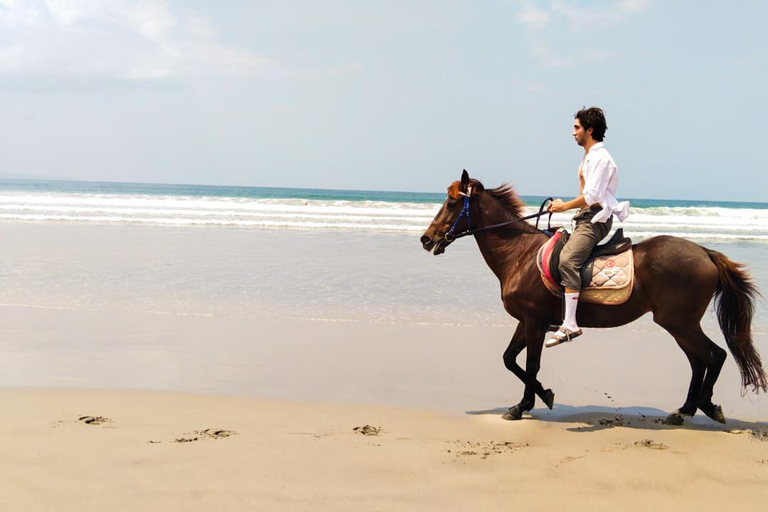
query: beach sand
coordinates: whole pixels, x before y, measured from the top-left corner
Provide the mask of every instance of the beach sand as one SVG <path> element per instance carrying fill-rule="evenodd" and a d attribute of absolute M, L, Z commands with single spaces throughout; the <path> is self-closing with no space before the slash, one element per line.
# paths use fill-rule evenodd
<path fill-rule="evenodd" d="M 761 510 L 768 499 L 768 435 L 767 425 L 732 421 L 731 432 L 704 422 L 678 428 L 662 426 L 654 416 L 621 424 L 610 415 L 585 413 L 553 421 L 534 417 L 515 422 L 502 421 L 496 412 L 460 417 L 406 409 L 255 400 L 250 398 L 143 392 L 7 389 L 0 391 L 0 483 L 0 509 L 5 511 L 264 510 L 276 511 L 507 510 L 725 510 L 736 506 Z M 354 428 L 369 425 L 368 435 Z"/>
<path fill-rule="evenodd" d="M 0 398 L 0 511 L 246 510 L 553 510 L 718 510 L 735 505 L 762 508 L 768 497 L 768 428 L 762 397 L 740 397 L 737 368 L 729 358 L 715 394 L 729 418 L 725 427 L 699 415 L 682 427 L 667 427 L 658 422 L 683 401 L 689 376 L 688 364 L 671 339 L 629 329 L 593 330 L 577 343 L 546 351 L 540 380 L 557 391 L 555 410 L 540 407 L 521 422 L 502 421 L 504 409 L 521 399 L 523 385 L 503 367 L 501 356 L 511 333 L 509 327 L 465 327 L 229 318 L 1 306 L 3 350 Z M 353 429 L 369 425 L 382 431 L 368 436 Z M 109 419 L 87 424 L 88 417 Z"/>
<path fill-rule="evenodd" d="M 516 325 L 501 309 L 496 282 L 471 244 L 453 247 L 448 259 L 425 255 L 411 235 L 307 234 L 244 230 L 164 229 L 70 224 L 20 224 L 4 223 L 0 299 L 0 512 L 58 511 L 413 510 L 719 510 L 741 506 L 764 509 L 768 494 L 768 405 L 763 395 L 742 396 L 738 368 L 729 356 L 715 389 L 714 401 L 722 405 L 729 424 L 720 425 L 699 414 L 682 427 L 666 427 L 658 422 L 684 402 L 690 378 L 688 361 L 670 336 L 646 318 L 620 329 L 589 330 L 576 342 L 544 351 L 539 379 L 556 393 L 554 411 L 539 404 L 522 422 L 502 421 L 503 412 L 522 398 L 523 384 L 503 366 L 502 356 Z M 758 303 L 754 341 L 767 358 L 765 303 Z M 762 289 L 767 289 L 765 261 L 752 249 L 753 270 Z M 725 345 L 709 313 L 704 328 L 721 347 Z M 369 425 L 382 431 L 367 436 L 352 429 Z M 110 419 L 87 423 L 88 417 Z"/>

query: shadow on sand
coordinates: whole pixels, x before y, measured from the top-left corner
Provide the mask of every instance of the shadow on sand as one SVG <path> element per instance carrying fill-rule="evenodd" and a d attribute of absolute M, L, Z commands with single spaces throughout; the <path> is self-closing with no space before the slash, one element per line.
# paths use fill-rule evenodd
<path fill-rule="evenodd" d="M 633 406 L 629 407 L 573 406 L 561 404 L 555 404 L 554 409 L 538 408 L 523 416 L 523 420 L 535 420 L 562 423 L 577 424 L 565 429 L 574 432 L 593 432 L 618 427 L 632 428 L 646 430 L 683 429 L 706 431 L 731 431 L 750 430 L 755 433 L 764 433 L 768 437 L 768 422 L 764 421 L 753 422 L 730 418 L 726 418 L 727 424 L 723 425 L 712 420 L 699 411 L 693 418 L 687 418 L 682 426 L 664 425 L 663 420 L 667 417 L 668 412 L 653 408 Z M 467 415 L 496 415 L 500 417 L 508 410 L 504 407 L 477 411 L 466 411 Z"/>

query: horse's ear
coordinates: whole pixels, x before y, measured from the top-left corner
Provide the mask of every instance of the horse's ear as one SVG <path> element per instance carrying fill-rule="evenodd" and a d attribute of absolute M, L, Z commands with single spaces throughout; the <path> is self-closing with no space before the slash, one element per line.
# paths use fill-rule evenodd
<path fill-rule="evenodd" d="M 469 184 L 470 180 L 468 172 L 464 168 L 461 178 L 461 183 L 463 186 L 467 186 Z"/>

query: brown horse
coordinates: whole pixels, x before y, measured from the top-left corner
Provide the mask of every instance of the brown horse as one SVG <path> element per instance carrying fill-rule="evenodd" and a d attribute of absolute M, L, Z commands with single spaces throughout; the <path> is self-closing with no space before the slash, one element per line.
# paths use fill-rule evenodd
<path fill-rule="evenodd" d="M 685 404 L 666 418 L 667 423 L 680 424 L 699 409 L 712 419 L 725 423 L 721 406 L 712 403 L 713 388 L 726 358 L 726 352 L 707 337 L 699 324 L 711 299 L 715 298 L 719 323 L 727 344 L 740 369 L 743 388 L 752 387 L 755 392 L 766 391 L 767 382 L 760 358 L 751 338 L 751 325 L 757 288 L 741 264 L 734 263 L 724 255 L 684 239 L 668 236 L 656 236 L 634 245 L 635 280 L 630 298 L 621 305 L 579 304 L 577 322 L 582 327 L 617 327 L 631 322 L 652 311 L 654 321 L 670 333 L 687 356 L 693 372 Z M 500 281 L 502 301 L 506 311 L 520 322 L 504 355 L 505 366 L 526 384 L 521 403 L 509 408 L 504 419 L 520 419 L 524 413 L 533 409 L 536 394 L 552 409 L 555 394 L 537 380 L 544 338 L 549 324 L 559 324 L 562 312 L 561 301 L 546 289 L 541 280 L 535 261 L 537 251 L 549 237 L 526 222 L 520 222 L 523 205 L 512 187 L 505 185 L 495 189 L 486 189 L 464 171 L 461 181 L 454 182 L 448 189 L 448 197 L 421 239 L 424 249 L 439 256 L 453 240 L 457 229 L 475 229 L 474 236 L 485 261 Z M 523 348 L 527 349 L 525 370 L 515 361 Z"/>

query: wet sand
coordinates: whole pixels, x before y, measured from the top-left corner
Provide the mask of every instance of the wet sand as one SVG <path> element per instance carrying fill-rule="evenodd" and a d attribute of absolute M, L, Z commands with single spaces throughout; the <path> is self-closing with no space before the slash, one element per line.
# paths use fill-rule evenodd
<path fill-rule="evenodd" d="M 506 408 L 522 399 L 523 384 L 503 366 L 502 356 L 514 328 L 505 327 L 449 326 L 215 317 L 17 307 L 0 307 L 0 332 L 3 356 L 0 360 L 0 387 L 127 389 L 241 395 L 266 399 L 409 407 L 455 414 Z M 555 411 L 542 410 L 542 414 L 555 415 L 575 407 L 577 412 L 594 407 L 611 409 L 633 407 L 671 411 L 683 404 L 691 374 L 687 360 L 670 336 L 660 329 L 650 332 L 629 327 L 590 331 L 576 342 L 544 351 L 540 381 L 556 392 Z M 741 395 L 740 380 L 734 360 L 729 356 L 716 387 L 714 401 L 723 406 L 726 417 L 747 420 L 768 420 L 768 404 L 763 395 Z M 758 338 L 758 348 L 768 358 L 768 350 Z"/>

